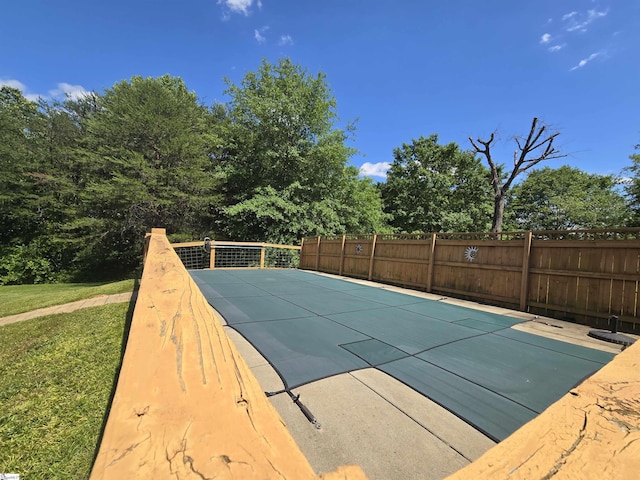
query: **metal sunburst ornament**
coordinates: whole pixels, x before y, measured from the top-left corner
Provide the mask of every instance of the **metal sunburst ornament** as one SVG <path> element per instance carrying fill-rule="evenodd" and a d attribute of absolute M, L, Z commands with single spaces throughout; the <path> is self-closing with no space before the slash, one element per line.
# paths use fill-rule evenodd
<path fill-rule="evenodd" d="M 361 255 L 363 250 L 363 248 L 361 244 L 357 244 L 355 247 L 355 251 L 356 255 Z"/>
<path fill-rule="evenodd" d="M 478 247 L 474 246 L 471 246 L 466 248 L 465 253 L 465 257 L 468 262 L 472 262 L 476 259 L 478 252 Z"/>

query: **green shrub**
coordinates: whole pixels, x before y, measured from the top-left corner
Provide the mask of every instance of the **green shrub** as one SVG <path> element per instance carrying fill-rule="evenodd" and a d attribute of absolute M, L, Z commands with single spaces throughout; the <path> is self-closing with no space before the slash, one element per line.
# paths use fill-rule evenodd
<path fill-rule="evenodd" d="M 33 284 L 48 283 L 56 281 L 57 277 L 54 267 L 49 259 L 45 258 L 42 254 L 41 250 L 36 242 L 33 242 L 28 245 L 22 245 L 6 248 L 0 260 L 0 285 Z"/>

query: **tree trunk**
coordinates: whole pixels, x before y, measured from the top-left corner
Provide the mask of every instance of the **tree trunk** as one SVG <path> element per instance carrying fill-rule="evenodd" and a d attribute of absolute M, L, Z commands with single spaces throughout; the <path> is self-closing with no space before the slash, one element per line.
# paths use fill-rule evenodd
<path fill-rule="evenodd" d="M 495 193 L 494 200 L 494 211 L 491 232 L 497 233 L 501 232 L 503 220 L 504 206 L 504 197 L 511 187 L 512 183 L 518 175 L 528 170 L 542 161 L 564 157 L 567 154 L 561 154 L 553 145 L 554 139 L 558 136 L 559 132 L 551 134 L 545 133 L 547 128 L 544 124 L 538 128 L 538 118 L 534 117 L 528 136 L 516 136 L 515 140 L 518 148 L 514 153 L 514 167 L 510 174 L 504 177 L 506 181 L 502 183 L 502 178 L 499 172 L 501 166 L 494 163 L 491 154 L 490 147 L 495 138 L 495 132 L 491 134 L 489 140 L 485 141 L 478 138 L 477 142 L 485 147 L 481 149 L 471 136 L 469 140 L 475 153 L 479 153 L 484 155 L 490 167 L 492 176 L 491 181 Z"/>
<path fill-rule="evenodd" d="M 503 220 L 504 209 L 505 203 L 503 194 L 497 194 L 494 198 L 494 211 L 492 223 L 491 232 L 495 232 L 497 233 L 501 232 Z"/>

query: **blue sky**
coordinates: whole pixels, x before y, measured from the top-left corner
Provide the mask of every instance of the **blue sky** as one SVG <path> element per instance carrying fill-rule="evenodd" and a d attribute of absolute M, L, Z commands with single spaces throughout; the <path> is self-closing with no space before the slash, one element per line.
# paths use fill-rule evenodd
<path fill-rule="evenodd" d="M 357 130 L 353 145 L 361 152 L 351 160 L 364 173 L 383 173 L 385 163 L 393 161 L 393 149 L 422 135 L 438 133 L 442 144 L 454 141 L 469 149 L 468 136 L 486 138 L 497 129 L 496 159 L 510 164 L 516 134 L 526 134 L 535 115 L 560 133 L 557 144 L 568 157 L 546 163 L 555 168 L 567 163 L 591 173 L 619 174 L 640 140 L 640 1 L 544 0 L 534 2 L 510 0 L 453 0 L 447 1 L 403 0 L 112 0 L 108 2 L 21 0 L 3 4 L 3 26 L 0 30 L 0 83 L 19 87 L 29 98 L 73 96 L 89 90 L 101 91 L 135 75 L 158 76 L 166 73 L 182 77 L 206 104 L 226 100 L 224 76 L 237 83 L 247 71 L 257 70 L 263 57 L 272 62 L 285 55 L 312 73 L 324 72 L 337 100 L 341 125 L 356 120 Z"/>

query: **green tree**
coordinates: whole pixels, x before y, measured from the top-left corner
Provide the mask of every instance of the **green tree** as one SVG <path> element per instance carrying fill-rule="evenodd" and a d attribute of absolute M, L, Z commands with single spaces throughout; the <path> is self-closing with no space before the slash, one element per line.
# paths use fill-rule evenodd
<path fill-rule="evenodd" d="M 33 182 L 37 155 L 34 139 L 37 134 L 37 127 L 40 117 L 37 104 L 26 99 L 19 90 L 4 85 L 0 90 L 0 246 L 29 243 L 37 234 L 37 212 L 31 208 L 34 198 L 31 188 Z"/>
<path fill-rule="evenodd" d="M 384 213 L 380 190 L 369 177 L 360 178 L 358 168 L 349 165 L 344 171 L 344 175 L 338 190 L 336 210 L 341 220 L 341 232 L 360 233 L 385 233 L 393 231 L 388 224 L 390 216 Z"/>
<path fill-rule="evenodd" d="M 2 250 L 0 269 L 0 283 L 29 283 L 55 280 L 71 263 L 74 254 L 60 237 L 64 224 L 76 213 L 78 189 L 68 183 L 68 171 L 78 135 L 76 126 L 70 120 L 61 105 L 41 100 L 37 103 L 26 100 L 18 90 L 3 87 L 0 98 L 0 161 L 2 172 L 0 176 L 0 246 Z"/>
<path fill-rule="evenodd" d="M 426 138 L 421 137 L 394 150 L 394 160 L 387 174 L 387 181 L 381 187 L 385 212 L 391 215 L 390 225 L 402 232 L 481 231 L 486 229 L 490 221 L 491 201 L 488 179 L 489 172 L 472 153 L 461 151 L 458 145 L 452 142 L 446 145 L 438 145 L 438 134 L 433 134 Z"/>
<path fill-rule="evenodd" d="M 347 167 L 343 186 L 338 189 L 335 195 L 316 200 L 307 200 L 313 197 L 310 186 L 304 187 L 297 181 L 277 191 L 273 186 L 258 187 L 252 197 L 225 209 L 225 231 L 230 237 L 250 241 L 268 241 L 287 244 L 297 243 L 303 236 L 333 234 L 347 232 L 367 233 L 384 232 L 388 230 L 382 210 L 379 192 L 369 179 L 358 178 L 358 170 L 354 167 Z"/>
<path fill-rule="evenodd" d="M 235 199 L 251 196 L 254 188 L 269 186 L 277 189 L 286 187 L 297 181 L 304 185 L 313 184 L 330 189 L 340 178 L 344 167 L 353 150 L 345 145 L 350 126 L 345 131 L 334 127 L 337 119 L 336 102 L 323 74 L 312 75 L 289 59 L 281 59 L 275 66 L 264 60 L 256 72 L 248 72 L 238 86 L 227 80 L 228 88 L 225 93 L 231 97 L 228 107 L 233 142 L 230 156 L 225 164 L 229 173 L 229 190 Z"/>
<path fill-rule="evenodd" d="M 286 244 L 294 243 L 304 235 L 321 235 L 341 231 L 340 220 L 332 202 L 328 201 L 309 202 L 303 199 L 308 193 L 308 188 L 304 187 L 298 182 L 294 183 L 278 190 L 271 186 L 259 187 L 255 190 L 252 197 L 229 207 L 225 209 L 225 232 L 231 238 L 249 241 L 267 241 Z"/>
<path fill-rule="evenodd" d="M 264 60 L 256 72 L 249 72 L 237 86 L 229 81 L 226 93 L 232 98 L 223 113 L 218 106 L 216 111 L 225 132 L 225 148 L 215 154 L 225 173 L 226 208 L 221 212 L 220 229 L 229 238 L 292 242 L 305 235 L 337 233 L 383 228 L 384 222 L 379 195 L 370 181 L 358 178 L 357 171 L 347 163 L 354 151 L 346 144 L 354 127 L 349 125 L 342 129 L 337 127 L 336 101 L 323 74 L 312 75 L 288 59 L 281 59 L 275 66 Z"/>
<path fill-rule="evenodd" d="M 538 118 L 534 117 L 527 137 L 515 135 L 514 139 L 517 145 L 513 160 L 514 166 L 510 173 L 505 175 L 503 165 L 496 163 L 492 155 L 491 147 L 496 135 L 492 133 L 487 141 L 478 138 L 477 143 L 469 136 L 469 140 L 475 152 L 484 155 L 490 168 L 490 181 L 493 191 L 493 214 L 491 232 L 501 232 L 503 223 L 505 203 L 507 195 L 516 178 L 522 173 L 528 170 L 542 161 L 564 157 L 553 145 L 555 139 L 560 132 L 548 133 L 546 125 L 538 125 Z M 483 148 L 479 148 L 478 144 L 482 144 Z"/>
<path fill-rule="evenodd" d="M 95 99 L 97 104 L 86 120 L 87 135 L 83 151 L 88 178 L 82 200 L 83 211 L 73 227 L 84 239 L 86 247 L 77 260 L 87 268 L 115 274 L 135 268 L 139 263 L 145 231 L 157 226 L 163 226 L 171 233 L 188 233 L 200 237 L 209 232 L 213 225 L 213 214 L 218 202 L 217 192 L 219 180 L 212 154 L 219 140 L 211 129 L 210 113 L 187 88 L 181 79 L 167 75 L 157 78 L 134 77 L 129 81 L 119 82 Z"/>
<path fill-rule="evenodd" d="M 628 211 L 624 197 L 617 191 L 618 181 L 614 176 L 608 175 L 589 174 L 576 168 L 563 166 L 557 169 L 545 168 L 531 171 L 525 180 L 511 189 L 507 204 L 514 218 L 513 226 L 517 229 L 534 230 L 592 229 L 623 226 L 628 216 Z"/>
<path fill-rule="evenodd" d="M 629 226 L 640 226 L 640 154 L 634 154 L 630 156 L 632 162 L 631 166 L 625 168 L 624 172 L 632 175 L 625 188 L 631 212 Z M 636 149 L 640 149 L 640 145 L 636 145 Z"/>
<path fill-rule="evenodd" d="M 73 262 L 76 254 L 83 246 L 83 240 L 77 236 L 71 227 L 81 213 L 81 193 L 86 186 L 87 170 L 81 148 L 85 133 L 69 107 L 79 102 L 69 101 L 62 103 L 56 101 L 48 102 L 42 100 L 38 103 L 41 115 L 38 127 L 38 134 L 34 141 L 37 153 L 32 180 L 31 190 L 34 196 L 32 208 L 38 212 L 39 232 L 39 248 L 47 259 L 51 261 L 56 271 L 69 271 L 73 269 Z"/>

